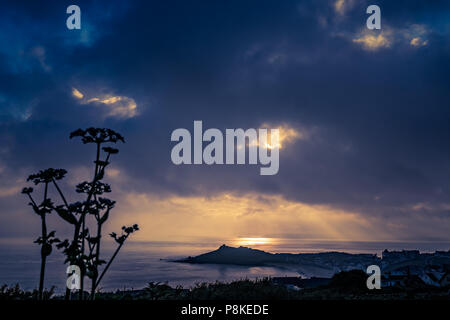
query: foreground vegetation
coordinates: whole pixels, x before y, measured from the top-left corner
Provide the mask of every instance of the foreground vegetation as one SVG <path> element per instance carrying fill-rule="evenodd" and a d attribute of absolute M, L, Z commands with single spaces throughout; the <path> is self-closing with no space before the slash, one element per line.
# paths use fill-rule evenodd
<path fill-rule="evenodd" d="M 111 292 L 97 292 L 97 300 L 399 300 L 422 299 L 450 299 L 450 287 L 444 288 L 436 288 L 427 286 L 415 287 L 391 287 L 378 290 L 368 290 L 365 283 L 367 276 L 364 272 L 357 270 L 353 271 L 342 272 L 335 275 L 328 284 L 312 288 L 304 289 L 292 288 L 275 283 L 272 279 L 268 278 L 253 280 L 241 280 L 228 283 L 200 283 L 188 289 L 179 286 L 174 288 L 166 284 L 150 282 L 146 288 L 139 290 L 130 290 Z M 38 298 L 38 290 L 30 292 L 21 290 L 18 286 L 13 287 L 1 286 L 0 291 L 0 300 L 29 300 Z M 44 292 L 43 298 L 49 300 L 60 300 L 65 297 L 54 294 L 54 288 Z"/>

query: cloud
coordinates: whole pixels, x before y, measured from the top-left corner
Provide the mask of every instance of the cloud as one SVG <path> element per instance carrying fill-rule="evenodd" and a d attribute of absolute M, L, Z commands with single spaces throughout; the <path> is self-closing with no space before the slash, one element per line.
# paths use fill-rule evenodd
<path fill-rule="evenodd" d="M 354 1 L 352 0 L 336 0 L 333 6 L 336 13 L 340 15 L 345 15 L 345 13 L 349 11 L 354 5 Z"/>
<path fill-rule="evenodd" d="M 95 97 L 88 100 L 88 103 L 99 103 L 107 106 L 109 111 L 107 112 L 107 116 L 113 117 L 124 118 L 131 118 L 137 116 L 137 106 L 135 100 L 131 98 L 124 96 L 119 96 L 107 95 L 102 98 Z"/>
<path fill-rule="evenodd" d="M 306 139 L 308 135 L 306 130 L 301 131 L 298 129 L 292 127 L 287 124 L 278 125 L 278 126 L 271 125 L 267 123 L 264 123 L 259 127 L 268 129 L 268 140 L 271 141 L 271 129 L 278 129 L 278 148 L 280 149 L 287 145 L 292 143 L 298 139 Z M 271 142 L 268 145 L 260 146 L 260 147 L 273 149 L 271 148 L 275 147 L 271 145 Z"/>
<path fill-rule="evenodd" d="M 20 192 L 21 188 L 20 184 L 16 186 L 0 186 L 0 197 L 7 197 L 18 194 Z M 23 182 L 21 181 L 17 181 L 21 183 Z"/>
<path fill-rule="evenodd" d="M 80 99 L 82 99 L 84 96 L 80 91 L 75 88 L 72 88 L 72 94 L 75 98 Z"/>
<path fill-rule="evenodd" d="M 196 196 L 200 199 L 232 190 L 245 195 L 253 193 L 282 195 L 291 203 L 324 204 L 349 212 L 357 212 L 355 219 L 384 215 L 399 226 L 410 225 L 410 236 L 421 240 L 434 234 L 434 228 L 448 227 L 448 214 L 436 203 L 450 203 L 448 184 L 450 175 L 448 143 L 450 139 L 447 111 L 449 62 L 448 19 L 449 3 L 428 4 L 412 0 L 412 4 L 405 7 L 392 0 L 383 4 L 382 39 L 377 38 L 381 31 L 372 31 L 373 39 L 364 38 L 366 11 L 345 9 L 350 2 L 343 1 L 335 8 L 336 1 L 261 2 L 256 15 L 252 6 L 241 6 L 236 10 L 237 2 L 227 1 L 220 13 L 213 3 L 180 3 L 172 6 L 158 5 L 148 1 L 128 2 L 129 9 L 111 16 L 103 9 L 109 2 L 95 2 L 98 9 L 85 9 L 93 16 L 103 16 L 92 31 L 101 31 L 89 46 L 79 45 L 76 40 L 83 35 L 60 28 L 61 22 L 49 17 L 58 16 L 59 8 L 49 1 L 26 7 L 9 2 L 2 12 L 0 40 L 8 44 L 0 49 L 1 114 L 0 145 L 12 151 L 0 157 L 12 170 L 30 169 L 12 176 L 26 177 L 30 172 L 55 165 L 69 169 L 92 160 L 83 146 L 67 139 L 68 134 L 76 128 L 103 125 L 121 132 L 128 139 L 116 160 L 121 171 L 113 171 L 107 176 L 116 192 L 116 182 L 129 175 L 131 181 L 123 181 L 124 194 L 132 189 L 153 197 L 170 192 L 180 197 Z M 216 128 L 256 128 L 265 121 L 272 126 L 287 122 L 300 136 L 290 134 L 282 143 L 284 149 L 280 154 L 280 174 L 269 179 L 258 176 L 256 168 L 246 166 L 174 167 L 170 161 L 170 134 L 174 128 L 189 127 L 197 118 Z M 404 223 L 405 211 L 396 210 L 416 203 L 434 204 L 423 217 Z M 0 212 L 29 212 L 21 196 L 17 203 L 3 197 Z M 321 129 L 312 135 L 295 124 Z M 240 20 L 239 35 L 234 25 L 229 24 L 230 19 Z M 46 73 L 38 58 L 53 68 Z M 0 234 L 12 234 L 5 222 Z M 151 110 L 141 111 L 151 101 L 156 101 Z M 73 180 L 79 182 L 83 173 L 74 172 Z M 270 212 L 256 204 L 254 212 Z M 113 121 L 133 117 L 133 126 L 127 121 Z M 10 194 L 9 185 L 4 185 L 4 194 Z M 38 46 L 46 50 L 36 49 L 34 57 L 30 50 Z M 56 39 L 52 30 L 61 30 Z M 160 214 L 156 223 L 165 223 Z M 365 54 L 367 49 L 381 54 Z M 30 107 L 32 117 L 25 112 Z M 422 228 L 428 224 L 430 232 Z M 14 5 L 18 10 L 7 10 Z M 192 210 L 197 208 L 187 201 Z"/>
<path fill-rule="evenodd" d="M 307 130 L 300 131 L 295 128 L 291 127 L 286 124 L 284 124 L 277 127 L 279 129 L 278 146 L 280 149 L 285 145 L 292 144 L 295 140 L 300 139 L 307 139 L 308 135 L 309 134 L 305 131 Z M 268 127 L 270 126 L 264 125 L 260 126 L 263 127 Z"/>
<path fill-rule="evenodd" d="M 369 221 L 357 213 L 344 211 L 324 206 L 317 206 L 286 200 L 281 196 L 252 193 L 242 194 L 222 193 L 211 197 L 197 196 L 177 196 L 159 197 L 154 195 L 139 193 L 128 193 L 118 204 L 116 214 L 111 222 L 114 227 L 133 221 L 139 221 L 142 232 L 139 236 L 141 240 L 168 240 L 205 237 L 230 239 L 238 237 L 272 237 L 276 234 L 285 233 L 294 234 L 300 238 L 308 238 L 344 240 L 355 239 L 363 240 L 375 239 L 374 234 L 378 237 L 388 236 L 385 232 L 368 233 Z M 122 216 L 121 212 L 128 213 Z"/>
<path fill-rule="evenodd" d="M 46 55 L 46 51 L 44 47 L 40 46 L 35 46 L 37 47 L 32 48 L 31 53 L 39 62 L 43 70 L 47 72 L 49 72 L 53 69 L 47 64 L 46 59 L 47 61 Z"/>
<path fill-rule="evenodd" d="M 0 161 L 0 173 L 2 177 L 0 180 L 0 200 L 3 201 L 8 202 L 15 198 L 23 196 L 21 193 L 22 188 L 24 187 L 25 179 L 21 178 L 16 175 L 6 166 Z M 19 174 L 25 174 L 25 170 L 20 170 Z M 0 151 L 0 155 L 5 155 L 5 152 Z M 8 212 L 1 212 L 5 214 Z"/>
<path fill-rule="evenodd" d="M 243 193 L 219 193 L 213 196 L 158 196 L 153 194 L 126 192 L 118 202 L 110 222 L 111 231 L 120 226 L 138 220 L 142 231 L 136 239 L 144 241 L 158 240 L 163 241 L 168 240 L 177 241 L 206 238 L 235 240 L 239 238 L 273 238 L 281 235 L 299 239 L 346 241 L 390 241 L 413 240 L 411 233 L 426 234 L 433 230 L 436 239 L 448 239 L 449 220 L 442 220 L 440 227 L 432 227 L 438 219 L 417 214 L 392 215 L 388 221 L 383 216 L 372 216 L 363 212 L 344 210 L 327 205 L 313 205 L 285 199 L 282 195 L 267 195 L 253 192 Z"/>
<path fill-rule="evenodd" d="M 428 40 L 423 40 L 419 37 L 415 37 L 411 39 L 410 44 L 415 47 L 426 46 L 428 44 Z"/>
<path fill-rule="evenodd" d="M 302 140 L 307 139 L 309 135 L 305 129 L 301 130 L 290 126 L 289 124 L 273 125 L 266 123 L 260 124 L 260 129 L 267 129 L 267 142 L 260 140 L 258 136 L 254 140 L 246 141 L 242 144 L 237 144 L 237 149 L 241 149 L 245 146 L 258 146 L 265 149 L 272 149 L 276 147 L 279 149 L 281 149 L 299 139 Z M 272 133 L 273 128 L 279 131 L 276 137 L 273 136 L 277 133 Z M 276 146 L 271 142 L 275 139 L 278 141 Z"/>
<path fill-rule="evenodd" d="M 383 48 L 390 48 L 396 46 L 402 46 L 407 48 L 411 46 L 414 47 L 420 47 L 427 46 L 429 42 L 427 38 L 430 32 L 426 26 L 421 24 L 413 24 L 405 28 L 395 28 L 384 24 L 381 32 L 377 31 L 369 31 L 365 29 L 358 34 L 352 36 L 352 41 L 361 45 L 364 49 L 374 51 Z"/>
<path fill-rule="evenodd" d="M 353 39 L 353 42 L 356 43 L 361 44 L 365 49 L 370 50 L 377 50 L 383 48 L 389 48 L 391 45 L 391 41 L 382 33 L 381 33 L 377 35 L 371 34 L 366 34 L 359 37 L 355 39 Z"/>
<path fill-rule="evenodd" d="M 123 119 L 131 118 L 138 115 L 137 105 L 134 99 L 124 96 L 116 96 L 108 94 L 100 97 L 85 98 L 85 95 L 75 88 L 72 88 L 72 96 L 78 100 L 81 104 L 97 106 L 103 108 L 105 113 L 105 117 L 113 117 Z"/>
<path fill-rule="evenodd" d="M 428 38 L 429 34 L 430 33 L 428 29 L 425 25 L 418 24 L 414 24 L 409 27 L 405 29 L 404 28 L 401 32 L 406 40 L 407 41 L 409 40 L 410 45 L 414 47 L 420 47 L 427 46 L 429 42 L 427 38 Z"/>

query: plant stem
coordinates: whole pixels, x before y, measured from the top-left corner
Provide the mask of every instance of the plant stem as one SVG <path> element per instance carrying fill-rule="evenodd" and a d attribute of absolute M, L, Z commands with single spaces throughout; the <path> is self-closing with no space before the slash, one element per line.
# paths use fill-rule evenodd
<path fill-rule="evenodd" d="M 95 257 L 95 267 L 97 272 L 93 275 L 92 279 L 91 292 L 91 300 L 94 300 L 95 298 L 95 294 L 96 284 L 98 276 L 98 265 L 100 253 L 100 248 L 101 232 L 101 228 L 102 224 L 99 222 L 98 221 L 97 234 L 96 250 Z"/>
<path fill-rule="evenodd" d="M 55 179 L 52 179 L 53 183 L 59 194 L 67 209 L 69 210 L 69 206 L 67 201 L 65 197 L 57 183 Z M 79 224 L 75 225 L 74 239 L 73 242 L 74 243 L 77 241 L 79 229 Z M 69 300 L 70 296 L 70 289 L 66 287 L 65 298 L 65 300 Z"/>
<path fill-rule="evenodd" d="M 30 194 L 28 194 L 28 196 L 30 200 L 35 208 L 39 208 L 38 207 L 36 203 L 33 198 L 32 198 Z"/>
<path fill-rule="evenodd" d="M 69 210 L 69 206 L 67 201 L 65 197 L 57 183 L 55 179 L 52 179 L 52 181 L 59 194 L 67 209 Z M 77 241 L 79 229 L 78 224 L 76 225 L 75 226 L 74 238 L 73 242 Z M 65 300 L 69 300 L 70 296 L 70 289 L 66 287 L 65 298 Z"/>
<path fill-rule="evenodd" d="M 89 205 L 89 203 L 94 191 L 95 183 L 97 182 L 98 166 L 99 159 L 100 155 L 100 149 L 101 143 L 97 143 L 96 157 L 94 175 L 93 181 L 91 187 L 91 191 L 90 191 L 88 196 L 86 205 Z M 84 268 L 81 268 L 80 283 L 80 289 L 79 300 L 83 300 L 84 280 Z M 85 229 L 85 217 L 87 209 L 85 205 L 84 211 L 81 217 L 82 221 L 82 223 L 81 221 L 82 227 L 81 232 L 84 233 Z M 84 255 L 85 247 L 85 237 L 83 234 L 82 241 L 81 255 Z"/>
<path fill-rule="evenodd" d="M 41 219 L 42 238 L 41 253 L 41 267 L 40 271 L 39 292 L 39 300 L 43 300 L 44 279 L 45 275 L 46 257 L 46 253 L 43 249 L 44 247 L 47 243 L 47 230 L 46 225 L 45 212 L 42 212 Z M 45 184 L 44 201 L 45 202 L 47 198 L 48 187 L 48 183 L 46 182 Z"/>
<path fill-rule="evenodd" d="M 103 277 L 112 263 L 118 253 L 125 242 L 126 238 L 125 239 L 120 245 L 119 245 L 111 258 L 103 271 L 100 276 L 98 280 L 93 289 L 94 289 L 94 293 L 96 288 L 97 288 Z"/>
<path fill-rule="evenodd" d="M 45 256 L 41 254 L 41 266 L 40 273 L 39 290 L 39 300 L 43 300 L 43 296 L 44 280 L 45 271 L 46 261 L 46 256 Z"/>
<path fill-rule="evenodd" d="M 69 206 L 67 201 L 66 200 L 66 199 L 61 190 L 56 182 L 56 180 L 54 179 L 52 179 L 53 183 L 62 199 L 67 209 L 69 209 Z"/>
<path fill-rule="evenodd" d="M 74 227 L 74 231 L 73 242 L 72 242 L 73 244 L 77 243 L 79 235 L 80 229 L 80 227 L 81 225 L 79 220 L 78 222 Z M 71 299 L 72 295 L 70 289 L 66 287 L 65 300 L 67 300 Z M 80 268 L 81 270 L 81 267 Z"/>
<path fill-rule="evenodd" d="M 83 256 L 84 255 L 85 239 L 84 233 L 85 229 L 85 214 L 83 213 L 80 219 L 82 220 L 81 224 L 81 228 L 82 240 L 81 238 L 82 243 L 81 252 L 81 256 Z M 84 266 L 81 266 L 80 271 L 80 283 L 79 300 L 83 300 L 84 280 Z M 82 257 L 79 258 L 82 260 Z"/>

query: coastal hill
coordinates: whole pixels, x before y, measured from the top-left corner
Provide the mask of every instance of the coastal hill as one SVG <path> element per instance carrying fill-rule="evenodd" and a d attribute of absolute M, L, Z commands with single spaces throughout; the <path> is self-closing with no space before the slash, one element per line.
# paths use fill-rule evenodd
<path fill-rule="evenodd" d="M 330 277 L 339 272 L 353 270 L 366 270 L 369 265 L 377 265 L 381 267 L 383 273 L 396 274 L 416 274 L 424 278 L 427 283 L 433 284 L 435 279 L 440 279 L 447 274 L 450 264 L 450 251 L 438 251 L 434 253 L 421 253 L 416 250 L 404 251 L 384 251 L 381 258 L 374 254 L 353 254 L 341 252 L 301 253 L 297 254 L 287 253 L 271 253 L 246 247 L 233 247 L 222 245 L 216 250 L 193 257 L 188 257 L 174 262 L 201 264 L 224 264 L 248 266 L 262 266 L 282 268 L 297 272 L 301 276 L 306 278 L 317 277 Z"/>
<path fill-rule="evenodd" d="M 197 256 L 175 261 L 178 262 L 195 263 L 199 264 L 203 263 L 224 264 L 230 264 L 252 266 L 258 266 L 265 265 L 269 263 L 273 263 L 280 262 L 280 260 L 276 255 L 260 250 L 243 247 L 236 248 L 227 246 L 224 244 L 216 250 Z"/>
<path fill-rule="evenodd" d="M 306 277 L 314 276 L 323 277 L 330 277 L 337 272 L 342 271 L 356 269 L 365 269 L 368 265 L 380 263 L 380 258 L 373 254 L 352 254 L 340 252 L 306 253 L 297 254 L 287 253 L 271 253 L 246 247 L 233 247 L 222 245 L 216 250 L 204 254 L 175 261 L 176 262 L 199 264 L 227 264 L 249 266 L 263 266 L 283 268 L 293 270 Z"/>

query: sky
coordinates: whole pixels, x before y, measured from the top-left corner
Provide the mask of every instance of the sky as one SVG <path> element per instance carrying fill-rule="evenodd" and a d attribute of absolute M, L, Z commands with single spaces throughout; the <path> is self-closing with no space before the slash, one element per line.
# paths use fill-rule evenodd
<path fill-rule="evenodd" d="M 35 238 L 39 234 L 40 222 L 20 192 L 30 174 L 49 167 L 64 168 L 69 171 L 62 184 L 71 202 L 78 200 L 74 185 L 89 178 L 95 153 L 93 147 L 69 138 L 70 132 L 78 128 L 106 127 L 120 132 L 126 140 L 108 168 L 106 180 L 113 188 L 111 196 L 117 202 L 107 227 L 110 232 L 125 224 L 139 223 L 141 229 L 133 238 L 140 241 L 179 241 L 196 239 L 269 238 L 318 239 L 357 241 L 449 241 L 450 215 L 450 1 L 359 1 L 353 0 L 303 1 L 75 1 L 81 9 L 81 30 L 68 30 L 66 8 L 74 1 L 2 1 L 0 13 L 0 219 L 0 242 L 7 243 Z M 192 132 L 194 120 L 202 120 L 204 128 L 279 128 L 283 142 L 278 175 L 261 176 L 256 165 L 174 165 L 169 157 L 174 144 L 170 139 L 173 130 L 184 127 Z M 381 30 L 368 30 L 366 8 L 375 3 L 381 8 Z M 70 231 L 55 214 L 48 222 L 62 233 Z"/>

